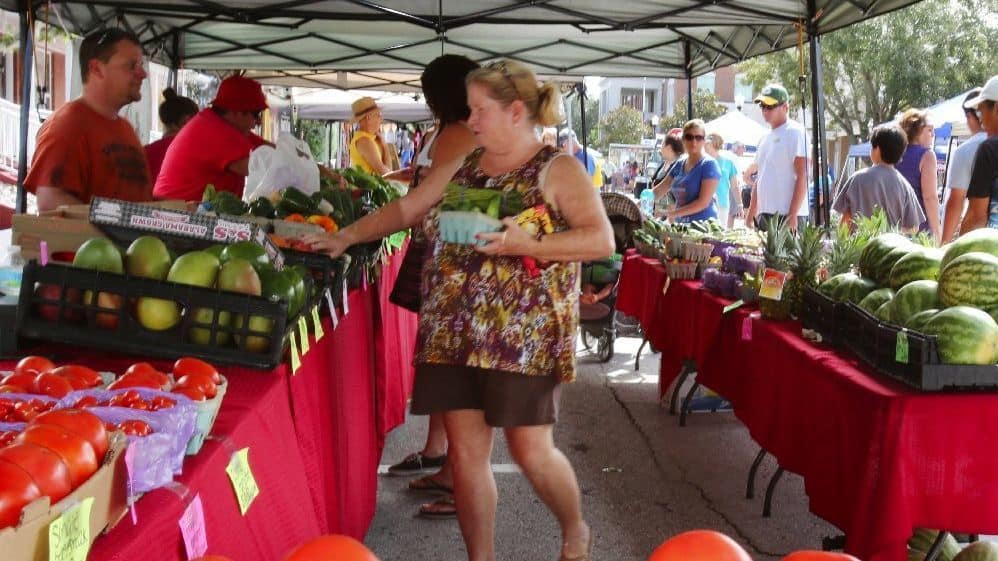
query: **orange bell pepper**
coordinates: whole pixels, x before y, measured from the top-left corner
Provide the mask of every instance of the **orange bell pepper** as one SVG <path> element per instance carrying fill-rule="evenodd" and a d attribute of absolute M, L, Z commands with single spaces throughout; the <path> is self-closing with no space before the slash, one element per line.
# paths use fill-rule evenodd
<path fill-rule="evenodd" d="M 323 215 L 313 215 L 307 218 L 308 223 L 319 225 L 326 232 L 333 233 L 339 230 L 338 226 L 334 220 L 331 217 Z"/>
<path fill-rule="evenodd" d="M 284 220 L 290 222 L 301 223 L 305 223 L 306 221 L 305 217 L 298 213 L 294 213 L 285 217 Z"/>

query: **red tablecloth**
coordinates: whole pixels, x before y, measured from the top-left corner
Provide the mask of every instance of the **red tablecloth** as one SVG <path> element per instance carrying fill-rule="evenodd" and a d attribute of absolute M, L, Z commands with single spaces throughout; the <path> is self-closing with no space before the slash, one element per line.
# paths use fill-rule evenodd
<path fill-rule="evenodd" d="M 138 527 L 127 518 L 95 543 L 89 560 L 120 560 L 173 561 L 186 559 L 178 522 L 187 500 L 197 492 L 203 500 L 210 552 L 245 561 L 274 561 L 308 538 L 327 533 L 343 533 L 362 540 L 372 519 L 376 502 L 377 471 L 384 431 L 403 418 L 412 377 L 411 365 L 414 316 L 407 317 L 391 304 L 383 307 L 385 288 L 372 285 L 367 291 L 355 290 L 348 293 L 350 314 L 341 318 L 335 331 L 328 315 L 323 320 L 324 339 L 316 341 L 314 335 L 297 373 L 293 377 L 287 364 L 266 372 L 244 368 L 222 367 L 230 385 L 210 439 L 197 456 L 187 458 L 179 480 L 184 500 L 173 490 L 161 489 L 147 494 L 137 503 Z M 249 462 L 262 491 L 245 516 L 240 515 L 235 496 L 224 469 L 234 449 L 249 447 Z M 140 359 L 57 347 L 48 352 L 60 363 L 76 360 L 101 369 L 118 372 Z M 399 255 L 385 267 L 382 285 L 391 286 L 397 273 Z M 169 363 L 152 361 L 157 367 L 167 369 Z M 410 342 L 408 346 L 394 343 L 400 337 Z M 394 336 L 393 329 L 410 331 Z"/>
<path fill-rule="evenodd" d="M 661 354 L 659 388 L 661 397 L 681 370 L 684 361 L 690 360 L 699 363 L 710 350 L 719 326 L 720 318 L 703 312 L 702 308 L 712 306 L 724 300 L 702 289 L 699 281 L 671 281 L 663 292 L 667 279 L 665 269 L 658 260 L 642 257 L 631 250 L 625 257 L 618 290 L 617 309 L 624 313 L 638 318 L 646 337 Z"/>

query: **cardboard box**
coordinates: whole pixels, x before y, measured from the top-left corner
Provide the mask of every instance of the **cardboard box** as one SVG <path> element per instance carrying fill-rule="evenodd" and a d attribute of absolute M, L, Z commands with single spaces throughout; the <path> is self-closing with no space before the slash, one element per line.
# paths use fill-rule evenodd
<path fill-rule="evenodd" d="M 40 259 L 40 241 L 46 241 L 50 255 L 60 252 L 74 252 L 87 240 L 96 237 L 107 237 L 96 227 L 89 222 L 90 205 L 68 205 L 49 211 L 42 212 L 37 215 L 15 214 L 12 218 L 12 244 L 21 247 L 21 255 L 25 260 Z M 159 201 L 146 204 L 160 208 L 179 210 L 187 210 L 187 205 L 182 201 Z"/>
<path fill-rule="evenodd" d="M 21 561 L 49 561 L 48 540 L 49 524 L 64 512 L 87 497 L 94 497 L 94 502 L 90 516 L 90 533 L 91 543 L 107 528 L 113 527 L 124 515 L 127 509 L 127 476 L 124 459 L 124 453 L 127 443 L 124 433 L 117 432 L 112 434 L 109 450 L 104 462 L 94 475 L 60 502 L 50 507 L 48 497 L 41 498 L 23 508 L 20 526 L 0 530 L 0 549 L 3 553 L 3 558 Z"/>

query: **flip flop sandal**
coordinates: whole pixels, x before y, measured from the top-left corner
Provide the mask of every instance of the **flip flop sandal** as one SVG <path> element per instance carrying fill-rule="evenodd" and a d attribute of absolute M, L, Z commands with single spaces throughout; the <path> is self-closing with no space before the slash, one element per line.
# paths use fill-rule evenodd
<path fill-rule="evenodd" d="M 452 495 L 448 495 L 430 503 L 421 504 L 418 514 L 420 517 L 432 519 L 445 519 L 456 518 L 457 514 L 456 504 Z"/>
<path fill-rule="evenodd" d="M 408 484 L 408 489 L 415 491 L 420 491 L 451 494 L 453 492 L 453 488 L 439 482 L 432 477 L 432 475 L 429 475 L 412 480 Z"/>

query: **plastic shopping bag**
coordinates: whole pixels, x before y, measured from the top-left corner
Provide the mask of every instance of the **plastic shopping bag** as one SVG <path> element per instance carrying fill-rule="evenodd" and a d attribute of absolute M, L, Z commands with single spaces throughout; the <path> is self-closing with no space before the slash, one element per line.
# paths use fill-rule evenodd
<path fill-rule="evenodd" d="M 307 143 L 289 134 L 281 134 L 276 143 L 276 148 L 264 144 L 251 152 L 248 165 L 248 175 L 242 199 L 248 203 L 260 197 L 264 197 L 288 187 L 295 187 L 308 195 L 319 190 L 319 170 Z"/>

